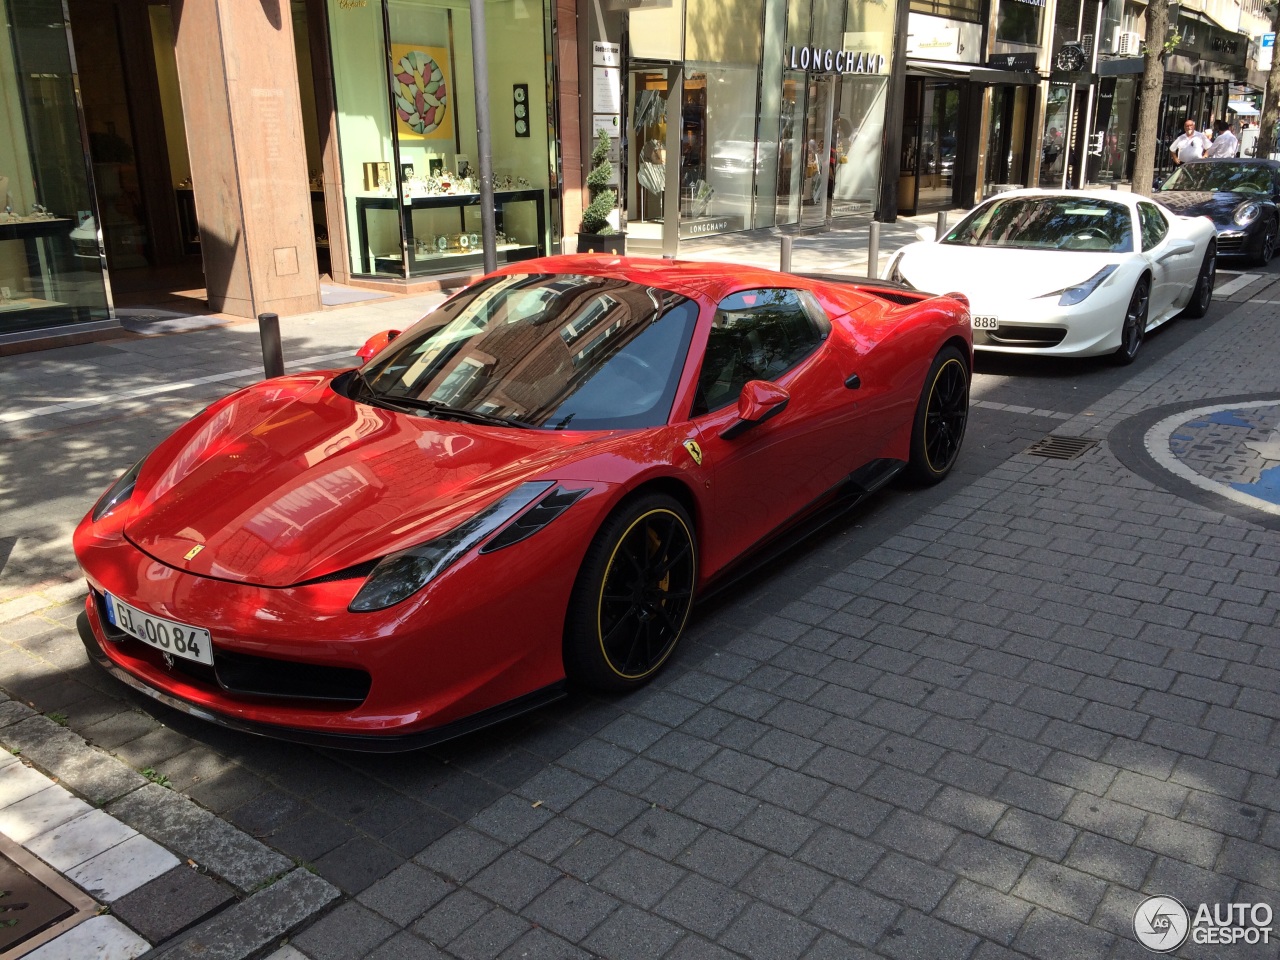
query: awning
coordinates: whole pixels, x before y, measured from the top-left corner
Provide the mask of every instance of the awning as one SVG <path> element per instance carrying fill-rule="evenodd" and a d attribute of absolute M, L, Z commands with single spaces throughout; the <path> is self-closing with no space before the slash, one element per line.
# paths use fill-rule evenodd
<path fill-rule="evenodd" d="M 1254 116 L 1259 115 L 1259 111 L 1249 103 L 1244 101 L 1229 101 L 1227 105 L 1227 109 L 1241 116 Z"/>
<path fill-rule="evenodd" d="M 911 75 L 970 81 L 987 84 L 1039 85 L 1041 78 L 1037 72 L 1003 70 L 978 64 L 948 63 L 933 61 L 922 61 L 907 58 L 907 72 Z"/>

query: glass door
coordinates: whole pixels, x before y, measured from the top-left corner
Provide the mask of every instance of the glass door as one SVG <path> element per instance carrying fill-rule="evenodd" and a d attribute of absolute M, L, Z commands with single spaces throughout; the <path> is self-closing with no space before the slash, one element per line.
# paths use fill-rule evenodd
<path fill-rule="evenodd" d="M 1054 83 L 1050 86 L 1045 112 L 1044 133 L 1041 144 L 1040 186 L 1061 187 L 1064 182 L 1066 162 L 1068 117 L 1070 116 L 1073 88 L 1072 84 Z"/>
<path fill-rule="evenodd" d="M 805 167 L 802 173 L 801 204 L 801 224 L 805 227 L 824 225 L 830 220 L 831 199 L 834 192 L 836 167 L 833 163 L 836 150 L 834 125 L 836 112 L 837 89 L 835 78 L 814 76 L 808 83 L 804 138 Z"/>
<path fill-rule="evenodd" d="M 624 198 L 629 246 L 638 251 L 660 252 L 663 236 L 663 225 L 669 210 L 676 211 L 679 202 L 667 197 L 668 146 L 667 104 L 670 80 L 667 67 L 633 67 L 628 74 L 627 120 L 630 130 L 624 141 L 627 145 Z"/>
<path fill-rule="evenodd" d="M 926 80 L 924 87 L 918 199 L 918 209 L 933 208 L 948 208 L 953 204 L 955 167 L 959 137 L 960 89 L 958 84 L 945 81 Z"/>

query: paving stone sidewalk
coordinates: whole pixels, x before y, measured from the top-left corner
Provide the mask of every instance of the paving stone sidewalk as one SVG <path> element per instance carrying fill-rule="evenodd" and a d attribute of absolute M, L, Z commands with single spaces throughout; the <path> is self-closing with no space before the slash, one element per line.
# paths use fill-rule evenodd
<path fill-rule="evenodd" d="M 0 744 L 24 723 L 53 738 L 80 736 L 117 767 L 163 773 L 173 790 L 144 782 L 108 808 L 162 795 L 211 823 L 230 824 L 298 867 L 286 874 L 331 882 L 343 896 L 284 945 L 279 931 L 263 947 L 275 960 L 418 957 L 913 958 L 977 960 L 1150 957 L 1132 935 L 1133 908 L 1148 894 L 1174 895 L 1186 903 L 1266 902 L 1280 909 L 1280 533 L 1211 499 L 1187 499 L 1119 461 L 1112 440 L 1128 422 L 1169 406 L 1276 392 L 1280 319 L 1269 276 L 1241 293 L 1231 315 L 1071 420 L 1011 411 L 975 411 L 967 463 L 1003 431 L 1028 438 L 1047 431 L 1101 441 L 1077 460 L 1051 461 L 1016 452 L 929 491 L 886 492 L 868 511 L 904 517 L 895 532 L 863 536 L 859 517 L 794 552 L 770 571 L 700 611 L 687 643 L 655 685 L 623 699 L 574 698 L 518 722 L 433 750 L 389 758 L 310 750 L 225 732 L 131 696 L 87 665 L 75 634 L 75 594 L 21 596 L 0 605 L 0 687 L 40 713 L 59 713 L 68 726 L 34 716 L 0 727 Z M 1186 945 L 1177 957 L 1275 957 L 1275 947 Z M 22 753 L 80 793 L 75 780 L 36 756 L 38 736 Z M 152 837 L 184 859 L 184 849 L 168 834 Z"/>
<path fill-rule="evenodd" d="M 306 921 L 340 895 L 338 889 L 167 787 L 167 779 L 148 769 L 145 776 L 66 729 L 63 714 L 40 715 L 25 704 L 3 696 L 0 711 L 0 833 L 93 897 L 98 909 L 81 906 L 82 920 L 25 955 L 33 960 L 129 960 L 144 955 L 159 958 L 248 958 Z M 20 911 L 12 922 L 24 923 Z"/>

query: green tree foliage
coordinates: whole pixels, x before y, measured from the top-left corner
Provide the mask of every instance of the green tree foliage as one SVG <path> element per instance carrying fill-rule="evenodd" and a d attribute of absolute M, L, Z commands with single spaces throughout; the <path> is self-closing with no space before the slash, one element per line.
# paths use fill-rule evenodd
<path fill-rule="evenodd" d="M 608 158 L 610 138 L 606 130 L 599 130 L 591 156 L 592 167 L 586 178 L 590 196 L 590 201 L 583 211 L 580 232 L 590 234 L 610 235 L 615 232 L 607 219 L 616 207 L 617 193 L 609 185 L 613 171 L 612 165 Z"/>

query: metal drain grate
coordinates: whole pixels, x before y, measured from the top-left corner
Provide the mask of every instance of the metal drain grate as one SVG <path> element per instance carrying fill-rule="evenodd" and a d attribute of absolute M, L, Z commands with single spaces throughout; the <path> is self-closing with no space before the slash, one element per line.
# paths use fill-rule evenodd
<path fill-rule="evenodd" d="M 0 960 L 20 957 L 52 939 L 71 927 L 95 914 L 98 905 L 69 882 L 8 838 L 0 835 Z"/>
<path fill-rule="evenodd" d="M 1062 460 L 1074 460 L 1097 445 L 1100 441 L 1079 437 L 1070 437 L 1049 435 L 1036 442 L 1024 452 L 1030 455 Z"/>

